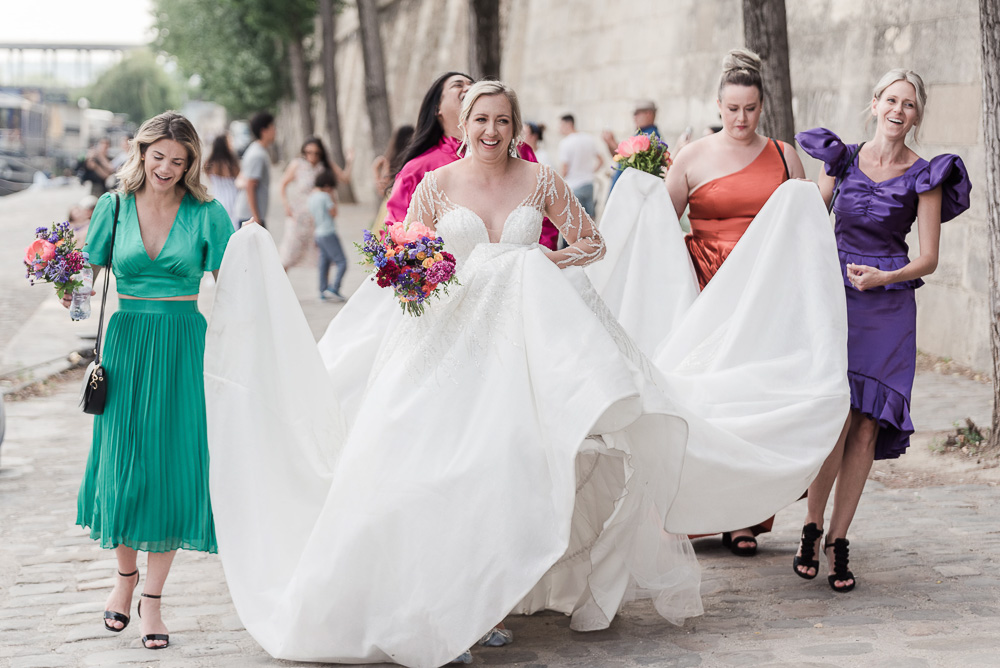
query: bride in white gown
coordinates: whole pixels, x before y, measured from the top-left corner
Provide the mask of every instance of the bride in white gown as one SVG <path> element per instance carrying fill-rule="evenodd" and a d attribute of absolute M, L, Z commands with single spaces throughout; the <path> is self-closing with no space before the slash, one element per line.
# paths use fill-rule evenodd
<path fill-rule="evenodd" d="M 358 663 L 390 661 L 410 666 L 438 666 L 459 655 L 509 613 L 553 609 L 572 615 L 573 630 L 605 629 L 626 599 L 649 595 L 662 616 L 676 623 L 701 612 L 698 566 L 687 537 L 664 532 L 710 532 L 764 518 L 802 493 L 832 447 L 844 416 L 826 441 L 841 402 L 836 355 L 818 359 L 810 395 L 741 406 L 743 414 L 758 409 L 779 420 L 810 404 L 814 441 L 757 446 L 726 428 L 747 423 L 739 414 L 709 422 L 667 399 L 673 385 L 698 379 L 672 380 L 659 373 L 611 315 L 579 268 L 604 254 L 604 242 L 563 181 L 548 168 L 509 157 L 521 117 L 513 92 L 498 82 L 483 82 L 470 89 L 462 109 L 469 156 L 424 177 L 406 218 L 436 229 L 458 261 L 458 284 L 417 318 L 402 315 L 391 293 L 367 281 L 332 324 L 317 350 L 267 233 L 252 225 L 235 234 L 225 257 L 207 340 L 206 371 L 212 496 L 220 553 L 235 606 L 248 631 L 273 656 L 286 659 Z M 843 314 L 820 305 L 805 316 L 833 343 L 843 334 Z M 536 244 L 544 216 L 555 222 L 571 245 L 563 251 L 547 251 Z M 729 365 L 734 356 L 725 336 L 699 349 Z M 747 477 L 769 490 L 748 500 L 742 493 Z"/>

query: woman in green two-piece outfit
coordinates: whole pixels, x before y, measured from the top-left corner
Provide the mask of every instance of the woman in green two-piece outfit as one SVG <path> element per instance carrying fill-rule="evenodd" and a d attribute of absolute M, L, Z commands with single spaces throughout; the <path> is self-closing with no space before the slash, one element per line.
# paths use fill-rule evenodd
<path fill-rule="evenodd" d="M 109 380 L 105 413 L 95 417 L 92 448 L 78 498 L 78 525 L 90 528 L 91 536 L 116 554 L 119 575 L 107 603 L 103 621 L 108 631 L 119 632 L 128 625 L 133 592 L 138 583 L 137 551 L 148 551 L 147 576 L 139 606 L 143 646 L 160 650 L 170 642 L 160 614 L 160 594 L 177 548 L 215 553 L 217 548 L 210 500 L 203 371 L 206 322 L 197 307 L 198 287 L 205 271 L 217 272 L 233 227 L 223 206 L 211 199 L 200 178 L 200 141 L 189 120 L 171 111 L 144 122 L 133 141 L 127 161 L 120 171 L 120 212 L 111 263 L 118 284 L 119 308 L 108 323 L 102 360 Z M 115 205 L 115 193 L 102 195 L 93 213 L 86 247 L 96 271 L 107 265 Z"/>

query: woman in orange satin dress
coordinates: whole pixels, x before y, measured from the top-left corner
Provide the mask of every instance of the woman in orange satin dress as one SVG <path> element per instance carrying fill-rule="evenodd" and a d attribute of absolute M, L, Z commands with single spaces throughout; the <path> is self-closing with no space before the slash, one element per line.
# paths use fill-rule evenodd
<path fill-rule="evenodd" d="M 757 129 L 762 110 L 763 94 L 760 57 L 750 51 L 738 49 L 729 52 L 724 60 L 717 101 L 723 126 L 721 131 L 688 144 L 678 154 L 667 175 L 666 184 L 679 218 L 690 205 L 689 217 L 692 233 L 685 239 L 702 290 L 721 266 L 772 193 L 788 178 L 804 178 L 804 168 L 791 145 L 759 135 Z M 739 556 L 752 556 L 757 550 L 756 534 L 770 531 L 773 517 L 753 527 L 738 529 L 723 534 L 723 543 Z"/>

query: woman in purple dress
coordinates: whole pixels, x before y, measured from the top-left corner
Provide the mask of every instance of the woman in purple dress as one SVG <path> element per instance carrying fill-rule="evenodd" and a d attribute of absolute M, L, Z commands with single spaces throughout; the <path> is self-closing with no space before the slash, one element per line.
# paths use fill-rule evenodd
<path fill-rule="evenodd" d="M 927 162 L 906 145 L 907 134 L 922 121 L 926 95 L 922 79 L 912 71 L 895 68 L 884 75 L 873 90 L 870 121 L 877 125 L 873 140 L 859 145 L 848 145 L 828 129 L 819 128 L 800 133 L 795 137 L 805 152 L 826 164 L 818 184 L 828 206 L 839 184 L 833 207 L 840 260 L 843 266 L 848 318 L 848 378 L 852 395 L 846 443 L 832 452 L 808 491 L 808 508 L 800 548 L 793 565 L 797 576 L 812 580 L 820 569 L 816 556 L 823 531 L 824 511 L 835 480 L 838 484 L 824 550 L 830 563 L 829 585 L 838 593 L 853 590 L 856 581 L 848 566 L 848 531 L 874 459 L 898 458 L 907 448 L 913 428 L 909 414 L 910 394 L 915 371 L 916 344 L 915 339 L 916 311 L 914 292 L 937 266 L 941 223 L 951 220 L 969 207 L 970 184 L 964 164 L 957 155 L 942 154 Z M 905 238 L 915 219 L 918 227 L 919 253 L 911 262 Z"/>

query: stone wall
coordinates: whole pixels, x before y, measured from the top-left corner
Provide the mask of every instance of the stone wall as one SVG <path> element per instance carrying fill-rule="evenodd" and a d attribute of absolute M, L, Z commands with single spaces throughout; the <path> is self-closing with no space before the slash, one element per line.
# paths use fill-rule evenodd
<path fill-rule="evenodd" d="M 923 350 L 980 369 L 989 368 L 985 192 L 981 113 L 978 9 L 976 0 L 892 2 L 888 0 L 788 0 L 787 9 L 796 129 L 827 126 L 851 142 L 864 137 L 862 113 L 870 99 L 871 88 L 884 70 L 902 66 L 917 70 L 928 85 L 929 102 L 918 152 L 926 158 L 944 152 L 958 153 L 968 166 L 974 186 L 972 210 L 943 227 L 939 268 L 919 291 L 918 346 Z M 630 133 L 632 101 L 651 97 L 659 107 L 657 122 L 669 142 L 690 125 L 697 134 L 717 120 L 715 100 L 719 63 L 726 50 L 743 44 L 740 0 L 506 0 L 503 5 L 503 78 L 517 89 L 526 118 L 547 124 L 546 148 L 553 154 L 558 143 L 558 117 L 565 112 L 575 113 L 579 129 L 597 134 L 608 128 L 620 136 Z M 383 0 L 381 14 L 393 123 L 413 123 L 425 89 L 438 74 L 450 69 L 467 70 L 467 0 Z M 350 6 L 339 16 L 337 64 L 344 143 L 356 151 L 355 192 L 367 201 L 375 198 L 369 166 L 374 156 L 364 102 L 363 71 L 355 11 Z M 821 165 L 803 155 L 809 177 L 815 177 Z"/>

